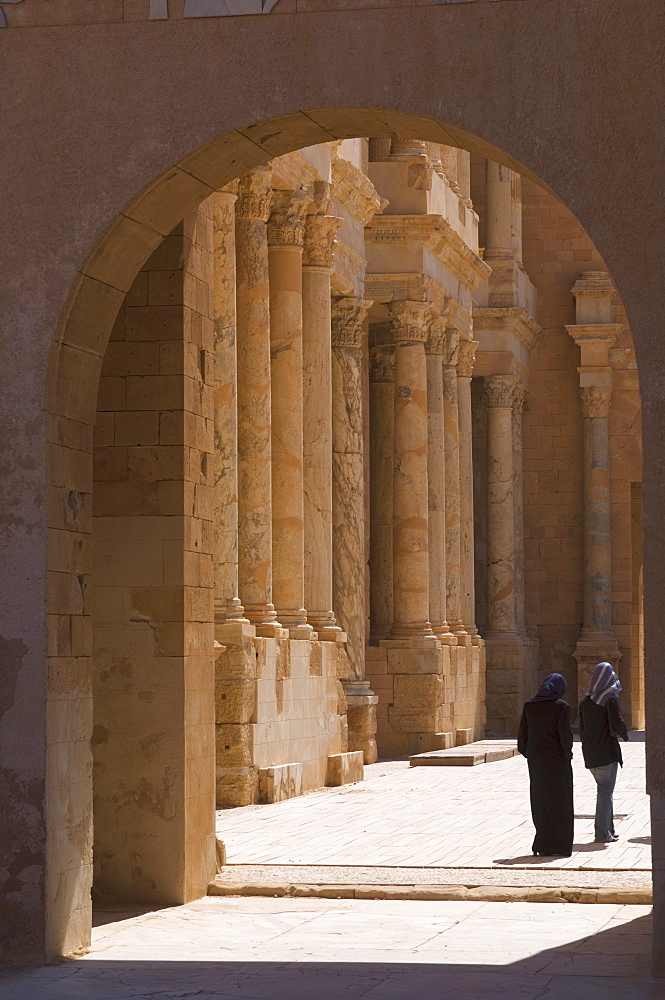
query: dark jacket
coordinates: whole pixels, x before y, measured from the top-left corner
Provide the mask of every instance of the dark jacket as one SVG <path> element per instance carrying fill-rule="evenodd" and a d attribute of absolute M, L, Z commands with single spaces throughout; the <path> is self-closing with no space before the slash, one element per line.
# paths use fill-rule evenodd
<path fill-rule="evenodd" d="M 601 767 L 616 762 L 623 763 L 618 737 L 628 741 L 628 732 L 616 697 L 611 697 L 605 706 L 601 706 L 592 701 L 587 695 L 581 702 L 579 710 L 579 730 L 585 764 L 587 768 Z"/>
<path fill-rule="evenodd" d="M 570 707 L 563 699 L 552 701 L 525 702 L 518 732 L 518 749 L 521 754 L 529 759 L 539 757 L 554 757 L 569 761 L 572 757 L 573 735 L 571 725 Z"/>

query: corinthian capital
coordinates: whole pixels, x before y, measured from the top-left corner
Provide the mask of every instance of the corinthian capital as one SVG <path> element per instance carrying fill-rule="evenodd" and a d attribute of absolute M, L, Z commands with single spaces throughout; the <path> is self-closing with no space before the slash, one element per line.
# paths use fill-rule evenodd
<path fill-rule="evenodd" d="M 444 356 L 446 348 L 446 324 L 444 318 L 437 316 L 430 323 L 426 345 L 426 353 L 429 355 Z"/>
<path fill-rule="evenodd" d="M 459 347 L 457 370 L 458 377 L 465 378 L 471 378 L 472 376 L 478 342 L 474 341 L 464 341 L 460 340 Z"/>
<path fill-rule="evenodd" d="M 513 375 L 498 375 L 494 376 L 489 376 L 484 379 L 484 387 L 487 405 L 490 407 L 507 407 L 512 408 L 514 398 L 517 384 L 517 378 Z"/>
<path fill-rule="evenodd" d="M 302 247 L 304 239 L 306 213 L 310 203 L 310 199 L 304 191 L 291 192 L 278 190 L 273 193 L 272 211 L 268 223 L 268 242 L 270 246 L 287 246 Z"/>
<path fill-rule="evenodd" d="M 526 386 L 522 383 L 518 383 L 516 386 L 513 401 L 513 411 L 515 415 L 520 415 L 527 409 Z"/>
<path fill-rule="evenodd" d="M 389 312 L 392 331 L 395 343 L 427 342 L 431 313 L 430 303 L 410 300 L 400 300 L 389 303 Z"/>
<path fill-rule="evenodd" d="M 242 176 L 239 180 L 236 207 L 235 206 L 236 219 L 251 220 L 266 222 L 269 216 L 272 196 L 271 182 L 272 172 L 270 168 L 262 167 L 257 167 Z"/>
<path fill-rule="evenodd" d="M 334 251 L 337 241 L 337 231 L 343 220 L 339 217 L 308 215 L 305 222 L 303 266 L 310 266 L 332 269 Z"/>
<path fill-rule="evenodd" d="M 390 383 L 394 381 L 394 345 L 377 345 L 370 348 L 370 362 L 369 377 L 371 383 Z"/>
<path fill-rule="evenodd" d="M 609 416 L 612 391 L 611 387 L 594 386 L 580 388 L 582 407 L 582 413 L 584 418 L 606 418 Z"/>
<path fill-rule="evenodd" d="M 334 298 L 332 302 L 331 316 L 332 326 L 332 347 L 340 347 L 361 348 L 363 337 L 363 325 L 372 302 L 350 297 Z"/>

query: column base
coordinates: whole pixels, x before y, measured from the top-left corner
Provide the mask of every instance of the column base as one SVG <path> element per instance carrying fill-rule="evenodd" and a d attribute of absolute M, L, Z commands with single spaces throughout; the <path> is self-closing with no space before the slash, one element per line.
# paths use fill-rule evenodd
<path fill-rule="evenodd" d="M 610 633 L 595 633 L 583 631 L 577 643 L 574 655 L 578 665 L 578 677 L 577 690 L 578 704 L 583 699 L 587 692 L 591 676 L 596 665 L 600 662 L 608 661 L 616 669 L 622 655 L 616 637 Z M 575 715 L 577 706 L 575 706 Z"/>
<path fill-rule="evenodd" d="M 524 701 L 536 692 L 538 685 L 538 644 L 532 637 L 519 633 L 485 633 L 484 640 L 487 660 L 486 677 L 487 730 L 501 735 L 516 736 Z"/>
<path fill-rule="evenodd" d="M 376 737 L 377 725 L 377 711 L 378 697 L 371 689 L 368 680 L 341 680 L 345 692 L 347 708 L 348 742 L 348 752 L 359 751 L 363 752 L 365 764 L 375 763 L 378 758 L 378 753 Z"/>
<path fill-rule="evenodd" d="M 296 611 L 290 610 L 276 610 L 276 614 L 283 629 L 287 630 L 289 639 L 305 639 L 310 640 L 318 638 L 312 625 L 307 622 L 307 615 L 304 609 L 300 609 Z"/>

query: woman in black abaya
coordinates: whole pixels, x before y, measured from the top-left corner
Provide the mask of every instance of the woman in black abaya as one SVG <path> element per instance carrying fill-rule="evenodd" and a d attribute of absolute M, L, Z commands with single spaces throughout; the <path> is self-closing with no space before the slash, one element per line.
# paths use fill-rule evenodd
<path fill-rule="evenodd" d="M 551 674 L 546 679 L 536 695 L 524 704 L 518 735 L 518 750 L 528 761 L 532 818 L 536 829 L 532 850 L 534 855 L 557 856 L 570 856 L 572 852 L 574 819 L 573 803 L 572 754 L 573 738 L 570 707 L 562 698 L 568 685 L 561 674 Z"/>

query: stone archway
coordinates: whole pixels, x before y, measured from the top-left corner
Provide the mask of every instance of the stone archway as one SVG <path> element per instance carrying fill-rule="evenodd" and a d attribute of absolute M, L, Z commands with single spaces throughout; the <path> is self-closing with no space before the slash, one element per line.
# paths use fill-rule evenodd
<path fill-rule="evenodd" d="M 14 924 L 17 936 L 6 946 L 8 959 L 32 961 L 85 946 L 89 929 L 89 773 L 90 703 L 86 593 L 90 439 L 101 360 L 117 309 L 140 267 L 161 240 L 196 204 L 239 173 L 281 153 L 315 142 L 360 135 L 417 134 L 426 140 L 475 149 L 529 173 L 553 189 L 584 224 L 610 266 L 635 332 L 645 406 L 647 563 L 645 568 L 647 672 L 655 859 L 662 858 L 665 805 L 658 726 L 661 577 L 657 534 L 647 526 L 662 523 L 662 469 L 656 446 L 663 416 L 659 315 L 662 290 L 655 166 L 663 155 L 653 68 L 663 15 L 658 3 L 645 3 L 643 22 L 636 26 L 632 4 L 618 0 L 571 13 L 567 4 L 533 3 L 354 12 L 351 23 L 335 12 L 233 21 L 121 25 L 30 33 L 32 76 L 17 74 L 12 62 L 26 66 L 21 35 L 6 63 L 7 92 L 19 90 L 22 111 L 11 152 L 26 151 L 5 221 L 14 242 L 6 303 L 10 384 L 4 400 L 9 501 L 22 515 L 7 518 L 7 603 L 4 631 L 15 656 L 2 740 L 30 746 L 27 754 L 5 766 L 7 813 L 16 819 L 8 866 L 16 885 L 8 895 L 2 918 Z M 41 132 L 48 178 L 30 155 L 38 123 L 49 117 L 58 125 Z M 656 883 L 656 934 L 662 933 L 665 909 L 659 874 Z M 67 69 L 78 50 L 88 57 L 74 83 Z M 630 77 L 634 102 L 626 92 L 625 61 L 629 48 L 635 55 Z M 44 266 L 43 248 L 59 241 L 61 252 Z M 651 225 L 644 223 L 642 203 L 653 191 Z M 111 68 L 104 60 L 108 45 L 116 45 L 117 60 Z M 203 874 L 181 896 L 202 892 Z M 26 582 L 11 578 L 15 565 L 25 567 Z M 484 81 L 482 96 L 467 85 L 470 78 Z M 67 653 L 61 652 L 59 629 L 71 638 Z M 646 152 L 641 160 L 630 155 L 635 143 Z M 34 689 L 46 691 L 46 704 L 34 698 Z M 633 183 L 625 188 L 622 172 L 630 172 Z M 49 612 L 48 667 L 45 604 Z"/>

